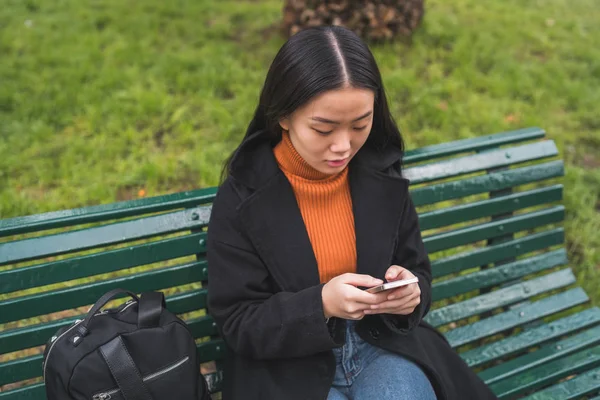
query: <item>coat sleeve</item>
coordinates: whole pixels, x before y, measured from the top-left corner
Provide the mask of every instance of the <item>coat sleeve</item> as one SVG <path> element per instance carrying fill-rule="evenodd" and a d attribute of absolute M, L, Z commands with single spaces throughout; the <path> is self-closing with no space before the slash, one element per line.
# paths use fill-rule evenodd
<path fill-rule="evenodd" d="M 208 231 L 207 255 L 209 275 L 208 307 L 229 347 L 236 353 L 255 359 L 270 359 L 302 357 L 329 350 L 342 345 L 344 338 L 340 329 L 332 329 L 332 324 L 326 324 L 324 314 L 321 294 L 323 285 L 312 286 L 296 293 L 279 291 L 268 270 L 244 232 L 238 216 L 237 206 L 240 201 L 231 183 L 227 181 L 221 186 L 214 202 Z"/>
<path fill-rule="evenodd" d="M 409 193 L 407 189 L 406 196 L 406 200 L 403 207 L 403 212 L 396 241 L 396 248 L 392 262 L 410 270 L 413 274 L 419 278 L 419 285 L 421 292 L 421 302 L 410 315 L 403 315 L 383 314 L 382 317 L 386 325 L 394 331 L 405 334 L 415 328 L 421 321 L 429 311 L 431 304 L 431 284 L 432 278 L 431 269 L 431 265 L 422 239 L 416 210 Z"/>

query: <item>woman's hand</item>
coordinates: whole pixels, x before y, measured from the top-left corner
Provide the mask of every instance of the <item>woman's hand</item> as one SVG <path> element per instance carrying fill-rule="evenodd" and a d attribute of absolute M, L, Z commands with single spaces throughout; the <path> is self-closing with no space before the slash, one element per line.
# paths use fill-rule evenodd
<path fill-rule="evenodd" d="M 387 298 L 381 303 L 371 305 L 369 310 L 364 311 L 365 314 L 381 314 L 385 313 L 389 314 L 410 315 L 420 303 L 420 299 L 421 291 L 418 283 L 414 283 L 393 290 L 384 292 Z M 416 277 L 409 270 L 397 265 L 392 265 L 387 271 L 385 277 L 388 282 L 413 278 Z"/>
<path fill-rule="evenodd" d="M 350 273 L 346 273 L 332 279 L 323 286 L 322 293 L 322 299 L 325 318 L 335 317 L 353 320 L 359 320 L 363 318 L 365 314 L 365 310 L 369 310 L 371 306 L 385 301 L 387 293 L 372 294 L 357 288 L 357 286 L 366 287 L 372 287 L 383 283 L 383 281 L 368 275 Z"/>

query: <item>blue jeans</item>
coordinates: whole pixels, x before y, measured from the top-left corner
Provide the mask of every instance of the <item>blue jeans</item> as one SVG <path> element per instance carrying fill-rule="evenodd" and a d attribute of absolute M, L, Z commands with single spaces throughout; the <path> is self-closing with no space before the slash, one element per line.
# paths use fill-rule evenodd
<path fill-rule="evenodd" d="M 414 363 L 398 355 L 371 345 L 360 338 L 356 332 L 354 321 L 347 321 L 346 344 L 342 347 L 333 350 L 336 360 L 336 370 L 333 385 L 326 400 L 400 400 L 404 399 L 417 400 L 435 400 L 436 396 L 429 380 L 422 370 Z"/>

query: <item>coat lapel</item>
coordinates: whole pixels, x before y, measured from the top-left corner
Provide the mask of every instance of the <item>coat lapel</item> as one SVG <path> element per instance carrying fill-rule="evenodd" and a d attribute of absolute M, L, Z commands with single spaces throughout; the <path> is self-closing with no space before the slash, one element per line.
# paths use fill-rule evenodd
<path fill-rule="evenodd" d="M 273 278 L 283 290 L 295 292 L 320 283 L 316 258 L 297 202 L 292 188 L 286 177 L 279 169 L 272 153 L 272 145 L 258 132 L 250 138 L 234 159 L 234 176 L 254 190 L 252 195 L 244 200 L 239 210 L 241 219 L 255 248 L 265 263 Z M 401 153 L 391 147 L 385 152 L 374 152 L 365 146 L 350 164 L 349 176 L 355 226 L 357 254 L 357 272 L 383 278 L 394 252 L 404 198 L 407 194 L 408 180 L 379 171 L 388 170 L 391 165 L 399 160 Z"/>
<path fill-rule="evenodd" d="M 283 173 L 278 172 L 270 181 L 244 202 L 240 210 L 240 215 L 253 244 L 277 283 L 283 290 L 295 292 L 320 283 L 317 264 L 310 240 L 291 185 Z"/>
<path fill-rule="evenodd" d="M 358 165 L 350 169 L 349 176 L 355 223 L 357 254 L 357 273 L 370 275 L 382 279 L 390 265 L 395 248 L 397 234 L 401 217 L 404 198 L 407 194 L 408 181 L 399 177 L 395 177 Z"/>
<path fill-rule="evenodd" d="M 283 173 L 279 173 L 244 203 L 240 210 L 240 215 L 252 242 L 275 280 L 282 289 L 288 291 L 297 291 L 319 284 L 318 266 L 310 240 L 292 188 Z M 351 168 L 349 175 L 355 226 L 357 253 L 357 273 L 368 274 L 379 278 L 383 278 L 392 258 L 401 215 L 402 203 L 405 199 L 407 181 L 401 178 L 395 178 L 357 165 Z"/>

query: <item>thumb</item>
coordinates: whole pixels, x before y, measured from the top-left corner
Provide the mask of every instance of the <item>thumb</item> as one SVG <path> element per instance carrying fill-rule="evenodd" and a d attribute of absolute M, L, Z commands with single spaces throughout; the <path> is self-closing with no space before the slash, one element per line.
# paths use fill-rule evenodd
<path fill-rule="evenodd" d="M 348 273 L 343 275 L 342 283 L 349 284 L 355 286 L 369 287 L 378 285 L 384 282 L 380 279 L 375 278 L 369 275 Z"/>
<path fill-rule="evenodd" d="M 391 265 L 393 266 L 389 267 L 385 275 L 385 277 L 387 281 L 396 280 L 400 278 L 403 274 L 406 269 L 400 266 L 396 265 Z"/>

